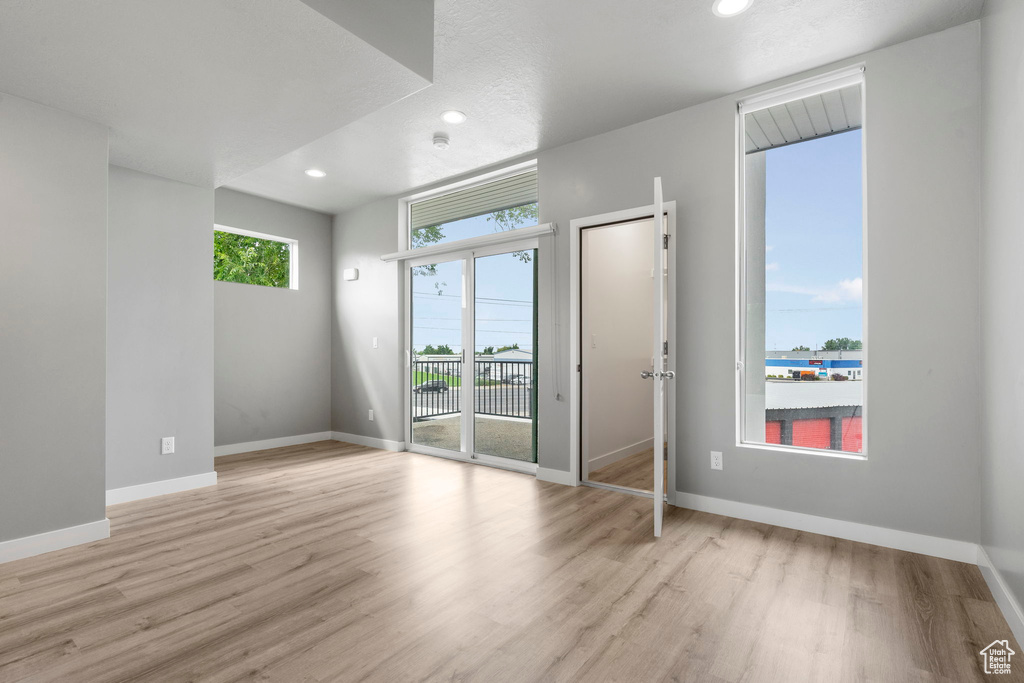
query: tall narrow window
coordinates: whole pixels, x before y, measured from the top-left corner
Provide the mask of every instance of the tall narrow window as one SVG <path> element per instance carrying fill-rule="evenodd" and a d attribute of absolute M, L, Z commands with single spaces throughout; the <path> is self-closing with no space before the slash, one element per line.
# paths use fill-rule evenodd
<path fill-rule="evenodd" d="M 863 214 L 863 76 L 861 68 L 748 99 L 740 105 L 742 156 L 741 304 L 739 353 L 740 417 L 738 426 L 742 443 L 852 454 L 864 454 L 864 381 L 866 377 L 864 321 Z"/>

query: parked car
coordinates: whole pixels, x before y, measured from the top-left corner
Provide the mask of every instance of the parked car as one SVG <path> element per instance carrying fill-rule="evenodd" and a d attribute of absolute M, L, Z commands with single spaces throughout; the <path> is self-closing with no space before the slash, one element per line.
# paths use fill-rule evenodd
<path fill-rule="evenodd" d="M 430 380 L 420 384 L 413 388 L 413 393 L 434 392 L 447 392 L 449 389 L 447 382 L 443 380 Z"/>
<path fill-rule="evenodd" d="M 529 380 L 526 376 L 522 375 L 516 375 L 511 378 L 509 383 L 512 385 L 529 385 Z"/>

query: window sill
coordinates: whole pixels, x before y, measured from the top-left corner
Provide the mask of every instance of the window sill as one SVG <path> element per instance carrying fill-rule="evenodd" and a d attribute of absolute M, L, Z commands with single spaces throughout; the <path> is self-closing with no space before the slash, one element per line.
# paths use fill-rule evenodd
<path fill-rule="evenodd" d="M 736 447 L 745 449 L 804 455 L 819 456 L 842 459 L 860 461 L 867 461 L 867 453 L 855 453 L 796 447 L 767 444 L 749 443 L 738 443 Z"/>

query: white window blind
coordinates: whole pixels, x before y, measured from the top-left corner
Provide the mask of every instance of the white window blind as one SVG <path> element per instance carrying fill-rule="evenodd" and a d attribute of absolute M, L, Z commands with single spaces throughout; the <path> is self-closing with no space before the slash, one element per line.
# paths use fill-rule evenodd
<path fill-rule="evenodd" d="M 860 82 L 837 89 L 819 93 L 749 112 L 744 113 L 745 149 L 747 154 L 847 131 L 862 128 L 862 91 Z"/>
<path fill-rule="evenodd" d="M 537 181 L 537 171 L 534 169 L 527 172 L 480 185 L 423 200 L 410 205 L 410 226 L 413 230 L 486 214 L 505 209 L 536 203 L 538 198 Z"/>

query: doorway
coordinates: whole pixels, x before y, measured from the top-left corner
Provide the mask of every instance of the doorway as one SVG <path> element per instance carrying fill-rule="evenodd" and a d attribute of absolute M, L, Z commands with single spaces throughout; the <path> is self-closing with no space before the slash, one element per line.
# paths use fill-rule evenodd
<path fill-rule="evenodd" d="M 447 253 L 443 259 L 427 257 L 407 262 L 409 345 L 410 353 L 407 376 L 407 441 L 412 451 L 532 473 L 536 471 L 537 453 L 537 295 L 537 239 L 497 246 Z"/>
<path fill-rule="evenodd" d="M 571 440 L 573 477 L 576 483 L 674 502 L 675 462 L 669 455 L 675 451 L 675 373 L 668 369 L 675 366 L 674 329 L 675 249 L 669 247 L 675 228 L 675 202 L 661 204 L 662 225 L 656 230 L 654 205 L 571 221 L 571 253 L 572 361 L 577 378 L 571 387 Z M 655 527 L 658 534 L 659 508 L 655 505 Z"/>

